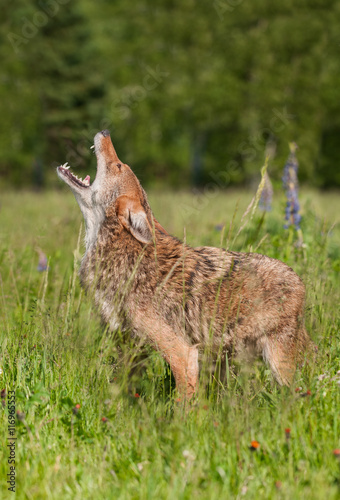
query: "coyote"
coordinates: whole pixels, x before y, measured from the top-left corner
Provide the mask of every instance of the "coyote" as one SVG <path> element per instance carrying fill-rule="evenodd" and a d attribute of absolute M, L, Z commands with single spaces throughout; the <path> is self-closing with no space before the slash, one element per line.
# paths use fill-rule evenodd
<path fill-rule="evenodd" d="M 301 361 L 312 343 L 304 327 L 303 316 L 305 290 L 301 280 L 292 269 L 280 261 L 256 253 L 240 253 L 212 247 L 191 247 L 169 234 L 154 217 L 144 190 L 129 166 L 120 161 L 112 144 L 109 131 L 105 130 L 96 134 L 93 142 L 97 161 L 97 176 L 91 185 L 89 175 L 83 180 L 71 173 L 67 164 L 57 167 L 58 175 L 72 190 L 83 214 L 86 226 L 86 251 L 80 267 L 80 278 L 83 288 L 94 293 L 94 299 L 103 319 L 112 330 L 127 329 L 135 336 L 151 344 L 169 363 L 179 391 L 188 399 L 194 395 L 198 388 L 199 363 L 207 349 L 214 358 L 238 355 L 250 350 L 268 363 L 278 383 L 288 385 L 292 382 L 297 361 Z"/>

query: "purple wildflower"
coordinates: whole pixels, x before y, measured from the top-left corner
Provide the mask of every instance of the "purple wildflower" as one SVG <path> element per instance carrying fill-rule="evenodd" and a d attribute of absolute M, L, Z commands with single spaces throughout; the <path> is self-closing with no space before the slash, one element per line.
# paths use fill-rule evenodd
<path fill-rule="evenodd" d="M 299 212 L 300 208 L 298 197 L 298 178 L 297 174 L 298 168 L 298 162 L 295 155 L 297 147 L 296 143 L 290 143 L 290 154 L 288 158 L 287 162 L 284 168 L 284 174 L 282 178 L 285 191 L 286 191 L 287 201 L 285 212 L 285 217 L 286 223 L 284 227 L 287 228 L 291 225 L 295 226 L 296 230 L 300 229 L 301 216 Z"/>
<path fill-rule="evenodd" d="M 269 176 L 267 172 L 265 172 L 264 179 L 264 185 L 263 189 L 261 193 L 261 197 L 259 203 L 259 207 L 262 211 L 266 211 L 267 212 L 271 211 L 272 206 L 273 190 L 272 184 L 270 180 Z"/>
<path fill-rule="evenodd" d="M 39 255 L 39 260 L 37 268 L 38 271 L 43 272 L 41 271 L 46 271 L 48 268 L 47 263 L 48 265 L 48 260 L 45 254 L 39 249 L 37 249 L 37 251 Z"/>

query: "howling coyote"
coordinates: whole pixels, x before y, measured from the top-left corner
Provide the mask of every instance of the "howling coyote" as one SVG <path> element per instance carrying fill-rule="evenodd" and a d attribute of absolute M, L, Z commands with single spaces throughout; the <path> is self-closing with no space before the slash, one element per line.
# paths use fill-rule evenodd
<path fill-rule="evenodd" d="M 312 343 L 303 325 L 304 285 L 292 269 L 280 261 L 254 253 L 239 253 L 211 247 L 192 248 L 169 234 L 154 217 L 145 192 L 130 167 L 120 161 L 112 144 L 109 132 L 105 130 L 95 135 L 94 145 L 97 162 L 97 175 L 91 185 L 89 175 L 83 180 L 72 174 L 66 164 L 57 168 L 59 177 L 71 187 L 84 217 L 86 226 L 86 251 L 80 267 L 80 279 L 84 288 L 92 292 L 103 319 L 113 329 L 128 329 L 132 335 L 142 339 L 156 348 L 170 365 L 179 391 L 189 398 L 197 391 L 200 359 L 207 350 L 213 358 L 238 355 L 250 350 L 268 363 L 279 384 L 291 384 L 297 362 L 303 358 Z"/>

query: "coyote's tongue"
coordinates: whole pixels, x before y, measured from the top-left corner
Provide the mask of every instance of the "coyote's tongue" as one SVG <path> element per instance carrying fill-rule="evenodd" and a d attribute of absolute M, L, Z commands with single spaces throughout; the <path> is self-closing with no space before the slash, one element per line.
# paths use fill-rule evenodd
<path fill-rule="evenodd" d="M 84 178 L 84 182 L 87 183 L 87 181 L 90 185 L 90 175 L 88 175 Z"/>

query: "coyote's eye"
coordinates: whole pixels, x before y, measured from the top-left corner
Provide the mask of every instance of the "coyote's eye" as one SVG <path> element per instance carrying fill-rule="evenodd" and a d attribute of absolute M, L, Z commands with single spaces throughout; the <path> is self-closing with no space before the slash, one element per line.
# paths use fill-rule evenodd
<path fill-rule="evenodd" d="M 121 170 L 121 165 L 122 164 L 118 163 L 116 164 L 119 170 Z"/>

